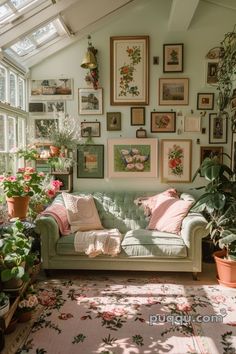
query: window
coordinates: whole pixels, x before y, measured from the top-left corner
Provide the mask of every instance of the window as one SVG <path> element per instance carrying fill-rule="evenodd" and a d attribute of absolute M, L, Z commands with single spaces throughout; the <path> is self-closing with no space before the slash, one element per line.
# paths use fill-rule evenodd
<path fill-rule="evenodd" d="M 25 81 L 22 77 L 18 77 L 18 101 L 17 106 L 23 110 L 25 110 Z"/>
<path fill-rule="evenodd" d="M 6 145 L 5 140 L 6 135 L 5 132 L 5 117 L 2 113 L 0 116 L 0 133 L 1 137 L 0 142 L 0 151 L 5 151 L 5 143 Z"/>
<path fill-rule="evenodd" d="M 25 37 L 21 38 L 9 47 L 5 49 L 6 52 L 17 60 L 30 54 L 35 50 L 47 44 L 52 43 L 53 40 L 56 40 L 68 34 L 60 18 L 57 18 L 49 22 L 43 26 L 35 29 Z"/>
<path fill-rule="evenodd" d="M 0 24 L 7 23 L 23 13 L 25 13 L 33 7 L 36 7 L 43 0 L 6 0 L 4 4 L 0 5 Z"/>
<path fill-rule="evenodd" d="M 9 90 L 10 96 L 10 104 L 15 107 L 16 107 L 17 90 L 16 79 L 16 75 L 14 73 L 10 72 L 10 92 Z"/>
<path fill-rule="evenodd" d="M 0 66 L 0 100 L 1 102 L 5 102 L 6 100 L 7 84 L 7 73 L 5 68 L 1 65 Z"/>

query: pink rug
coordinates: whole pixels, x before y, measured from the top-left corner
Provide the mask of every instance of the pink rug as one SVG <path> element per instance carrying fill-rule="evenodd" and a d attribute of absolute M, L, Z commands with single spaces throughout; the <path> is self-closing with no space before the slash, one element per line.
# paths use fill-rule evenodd
<path fill-rule="evenodd" d="M 216 285 L 183 285 L 175 284 L 152 277 L 140 278 L 128 278 L 123 276 L 95 277 L 83 278 L 70 281 L 53 281 L 38 284 L 39 298 L 43 308 L 41 315 L 36 319 L 24 344 L 17 354 L 29 353 L 46 354 L 91 354 L 95 353 L 110 354 L 152 354 L 156 353 L 193 354 L 234 354 L 236 346 L 236 290 Z"/>

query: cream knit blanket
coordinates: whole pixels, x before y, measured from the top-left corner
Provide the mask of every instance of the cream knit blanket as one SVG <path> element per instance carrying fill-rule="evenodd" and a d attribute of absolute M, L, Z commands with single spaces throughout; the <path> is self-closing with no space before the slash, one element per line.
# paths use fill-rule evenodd
<path fill-rule="evenodd" d="M 119 252 L 120 254 L 121 249 L 120 245 L 121 245 L 122 236 L 118 229 L 105 229 L 101 230 L 95 230 L 82 232 L 78 230 L 75 235 L 74 242 L 74 247 L 76 252 L 84 253 L 91 257 L 95 257 L 101 254 L 105 254 L 115 257 Z"/>

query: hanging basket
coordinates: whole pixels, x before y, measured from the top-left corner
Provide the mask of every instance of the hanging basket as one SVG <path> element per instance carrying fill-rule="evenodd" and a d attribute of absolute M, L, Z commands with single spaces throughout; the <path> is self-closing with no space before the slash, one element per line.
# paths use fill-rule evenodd
<path fill-rule="evenodd" d="M 6 198 L 8 209 L 8 214 L 10 218 L 16 218 L 16 217 L 20 219 L 26 219 L 27 214 L 28 210 L 30 197 L 28 196 L 13 196 L 15 197 L 7 198 L 9 197 Z"/>

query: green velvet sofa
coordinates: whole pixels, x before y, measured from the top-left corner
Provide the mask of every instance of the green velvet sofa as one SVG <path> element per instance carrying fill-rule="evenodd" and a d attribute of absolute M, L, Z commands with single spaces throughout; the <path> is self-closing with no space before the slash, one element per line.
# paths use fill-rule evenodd
<path fill-rule="evenodd" d="M 41 246 L 42 266 L 45 271 L 52 269 L 79 269 L 114 270 L 157 271 L 192 272 L 195 279 L 198 272 L 201 272 L 202 262 L 202 238 L 208 235 L 206 228 L 207 223 L 204 217 L 200 214 L 190 212 L 183 220 L 181 231 L 181 235 L 177 235 L 153 230 L 147 230 L 148 220 L 142 208 L 134 203 L 134 200 L 141 196 L 157 194 L 156 193 L 134 192 L 126 192 L 95 192 L 87 193 L 81 192 L 81 194 L 92 194 L 99 214 L 102 225 L 106 228 L 118 228 L 124 237 L 121 245 L 122 249 L 118 256 L 112 257 L 104 255 L 100 255 L 94 258 L 90 258 L 86 255 L 75 252 L 74 247 L 74 234 L 64 236 L 60 234 L 58 225 L 54 218 L 50 216 L 42 216 L 36 220 L 36 227 L 41 239 Z M 54 199 L 53 203 L 64 203 L 61 194 Z M 182 194 L 181 199 L 189 199 L 189 194 Z"/>

